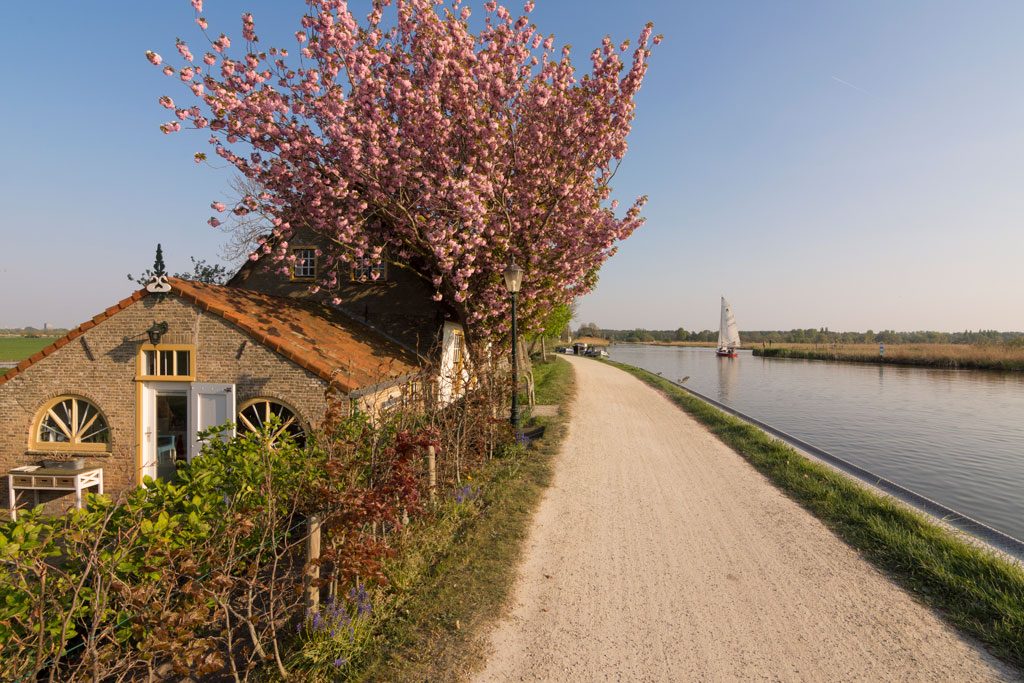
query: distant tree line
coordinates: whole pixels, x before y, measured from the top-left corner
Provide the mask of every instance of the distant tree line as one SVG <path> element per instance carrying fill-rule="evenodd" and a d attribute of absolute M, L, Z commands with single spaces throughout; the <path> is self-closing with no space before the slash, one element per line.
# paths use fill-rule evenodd
<path fill-rule="evenodd" d="M 69 331 L 64 328 L 53 328 L 41 329 L 30 326 L 19 328 L 0 328 L 0 336 L 6 337 L 11 336 L 36 337 L 41 337 L 62 336 Z"/>
<path fill-rule="evenodd" d="M 1024 346 L 1024 332 L 1002 332 L 995 330 L 986 330 L 955 332 L 920 331 L 900 332 L 892 330 L 857 332 L 838 332 L 823 328 L 794 329 L 787 331 L 739 331 L 744 344 L 759 344 L 763 342 L 782 343 L 890 343 L 1011 344 Z M 577 336 L 597 337 L 619 342 L 670 342 L 674 341 L 717 342 L 718 330 L 688 331 L 681 327 L 674 330 L 650 330 L 641 328 L 625 330 L 599 328 L 595 323 L 587 323 L 578 327 Z"/>

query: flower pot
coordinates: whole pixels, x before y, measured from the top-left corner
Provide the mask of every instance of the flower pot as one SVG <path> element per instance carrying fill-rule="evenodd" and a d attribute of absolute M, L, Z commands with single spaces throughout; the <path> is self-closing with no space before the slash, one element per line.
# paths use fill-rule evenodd
<path fill-rule="evenodd" d="M 43 467 L 49 469 L 78 470 L 84 467 L 84 458 L 74 458 L 67 460 L 43 460 Z"/>

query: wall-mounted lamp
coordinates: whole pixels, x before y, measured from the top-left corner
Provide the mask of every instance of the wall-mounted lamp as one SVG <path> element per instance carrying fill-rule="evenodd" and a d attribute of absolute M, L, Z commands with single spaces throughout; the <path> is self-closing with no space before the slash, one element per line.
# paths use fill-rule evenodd
<path fill-rule="evenodd" d="M 165 320 L 159 323 L 154 322 L 152 326 L 146 330 L 146 334 L 147 334 L 151 345 L 159 345 L 162 335 L 166 334 L 169 328 L 168 324 Z"/>

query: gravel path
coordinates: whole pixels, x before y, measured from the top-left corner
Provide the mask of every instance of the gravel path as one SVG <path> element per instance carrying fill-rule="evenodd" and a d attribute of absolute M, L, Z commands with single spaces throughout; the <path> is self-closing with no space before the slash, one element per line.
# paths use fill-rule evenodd
<path fill-rule="evenodd" d="M 568 436 L 557 462 L 555 478 L 539 508 L 518 575 L 511 611 L 491 633 L 491 655 L 479 681 L 657 680 L 664 681 L 772 680 L 789 681 L 943 681 L 1018 680 L 1013 672 L 950 627 L 875 570 L 808 513 L 779 492 L 742 459 L 664 397 L 626 373 L 591 360 L 572 358 L 579 389 Z"/>

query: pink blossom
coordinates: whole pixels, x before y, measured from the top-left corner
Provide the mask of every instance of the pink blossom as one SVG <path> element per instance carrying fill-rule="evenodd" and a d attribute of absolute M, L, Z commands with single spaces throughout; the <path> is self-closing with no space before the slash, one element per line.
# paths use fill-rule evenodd
<path fill-rule="evenodd" d="M 218 218 L 214 217 L 210 217 L 207 222 L 210 226 L 215 228 L 221 225 L 222 223 Z"/>
<path fill-rule="evenodd" d="M 175 106 L 173 101 L 170 97 L 166 96 L 159 97 L 159 103 L 164 107 L 168 109 L 174 109 Z"/>
<path fill-rule="evenodd" d="M 152 51 L 146 51 L 145 55 L 150 62 L 155 65 L 160 65 L 162 62 L 162 57 L 158 54 Z"/>
<path fill-rule="evenodd" d="M 175 71 L 172 66 L 165 66 L 162 71 L 165 75 L 170 76 L 174 75 Z"/>
<path fill-rule="evenodd" d="M 191 4 L 196 12 L 203 12 L 203 0 L 191 0 Z"/>
<path fill-rule="evenodd" d="M 184 41 L 178 40 L 176 43 L 176 47 L 179 53 L 185 60 L 190 62 L 193 61 L 193 56 L 189 49 L 187 45 Z"/>
<path fill-rule="evenodd" d="M 646 25 L 632 47 L 610 38 L 601 42 L 578 72 L 567 47 L 553 55 L 555 40 L 493 0 L 484 2 L 488 23 L 473 27 L 465 4 L 453 0 L 451 13 L 438 11 L 438 0 L 375 1 L 369 17 L 360 16 L 342 0 L 307 0 L 306 14 L 295 36 L 304 59 L 291 61 L 287 50 L 273 47 L 229 59 L 230 39 L 221 33 L 198 66 L 187 65 L 180 73 L 196 106 L 174 110 L 179 117 L 206 131 L 214 152 L 262 190 L 231 208 L 237 213 L 258 212 L 273 223 L 273 235 L 250 256 L 287 272 L 289 240 L 312 239 L 324 244 L 325 263 L 378 262 L 385 243 L 391 257 L 407 263 L 415 257 L 437 300 L 446 300 L 476 338 L 495 344 L 507 343 L 509 301 L 500 276 L 511 259 L 526 268 L 519 309 L 525 330 L 539 330 L 551 307 L 569 302 L 593 289 L 596 271 L 643 222 L 644 196 L 620 209 L 609 187 L 618 162 L 625 155 L 639 92 L 656 37 Z M 256 38 L 252 15 L 242 15 L 243 38 L 251 44 Z M 331 287 L 329 273 L 310 287 Z M 161 125 L 164 133 L 177 132 L 180 122 Z M 212 202 L 217 215 L 230 209 L 221 202 Z M 524 0 L 524 14 L 534 12 L 534 0 Z M 175 108 L 170 97 L 160 105 Z M 385 223 L 367 217 L 389 216 Z"/>
<path fill-rule="evenodd" d="M 254 42 L 258 40 L 258 39 L 254 31 L 254 21 L 252 13 L 245 13 L 242 15 L 243 25 L 243 36 L 247 41 Z"/>
<path fill-rule="evenodd" d="M 196 18 L 196 23 L 203 31 L 207 30 L 208 26 L 208 22 L 206 18 L 201 16 Z"/>

